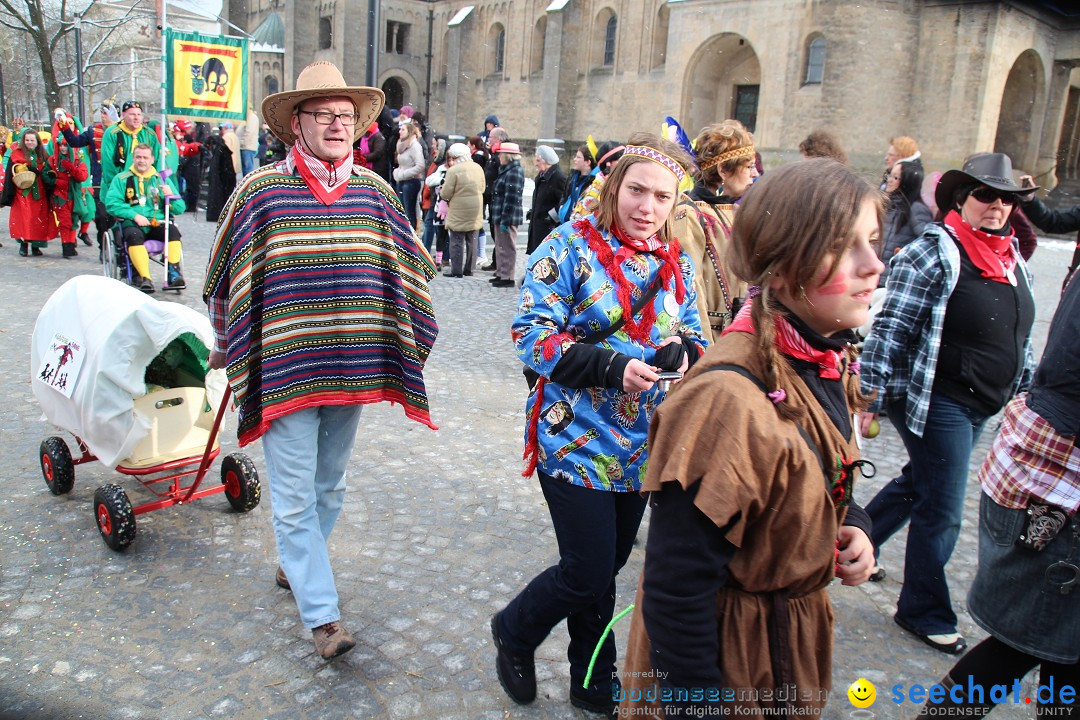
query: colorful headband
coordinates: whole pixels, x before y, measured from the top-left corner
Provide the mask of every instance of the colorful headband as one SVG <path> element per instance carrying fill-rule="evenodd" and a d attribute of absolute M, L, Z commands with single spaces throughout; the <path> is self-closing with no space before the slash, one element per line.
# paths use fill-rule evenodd
<path fill-rule="evenodd" d="M 754 157 L 756 152 L 755 146 L 751 144 L 727 151 L 707 160 L 699 165 L 700 172 L 704 172 L 721 163 L 733 159 L 745 157 Z"/>
<path fill-rule="evenodd" d="M 652 148 L 643 146 L 625 145 L 624 155 L 640 156 L 652 161 L 663 166 L 673 173 L 680 184 L 686 176 L 686 171 L 677 161 L 665 154 Z"/>

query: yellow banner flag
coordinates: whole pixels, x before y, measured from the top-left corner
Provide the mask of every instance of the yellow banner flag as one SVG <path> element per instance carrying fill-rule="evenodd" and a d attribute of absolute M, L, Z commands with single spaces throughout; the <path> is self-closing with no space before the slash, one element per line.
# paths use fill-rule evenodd
<path fill-rule="evenodd" d="M 246 39 L 226 36 L 211 36 L 193 32 L 184 32 L 167 29 L 167 90 L 166 115 L 180 116 L 198 120 L 229 120 L 243 122 L 247 119 L 248 67 L 248 49 Z"/>

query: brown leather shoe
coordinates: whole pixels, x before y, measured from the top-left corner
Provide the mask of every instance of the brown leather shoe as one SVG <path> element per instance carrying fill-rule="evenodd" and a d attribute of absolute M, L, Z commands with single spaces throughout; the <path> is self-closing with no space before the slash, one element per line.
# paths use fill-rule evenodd
<path fill-rule="evenodd" d="M 344 627 L 338 622 L 331 622 L 315 628 L 312 631 L 314 644 L 319 655 L 324 659 L 329 660 L 339 656 L 351 650 L 356 644 L 354 639 Z"/>
<path fill-rule="evenodd" d="M 276 584 L 280 587 L 287 590 L 291 590 L 291 587 L 287 577 L 282 568 L 279 564 L 277 568 L 275 578 Z"/>

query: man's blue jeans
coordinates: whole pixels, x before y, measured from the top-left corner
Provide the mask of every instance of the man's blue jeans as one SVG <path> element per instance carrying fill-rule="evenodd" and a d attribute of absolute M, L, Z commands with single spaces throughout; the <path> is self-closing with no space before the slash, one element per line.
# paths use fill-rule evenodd
<path fill-rule="evenodd" d="M 538 472 L 541 488 L 548 505 L 558 544 L 560 560 L 536 577 L 500 614 L 499 634 L 512 654 L 529 657 L 559 622 L 565 618 L 570 637 L 568 652 L 571 681 L 580 687 L 601 634 L 613 616 L 616 590 L 615 578 L 629 557 L 646 504 L 640 493 L 597 490 L 571 484 Z M 593 685 L 605 693 L 615 670 L 616 648 L 613 633 L 608 635 L 596 659 Z"/>
<path fill-rule="evenodd" d="M 245 176 L 255 169 L 255 160 L 257 152 L 258 151 L 242 149 L 241 152 L 241 158 L 242 172 Z"/>
<path fill-rule="evenodd" d="M 327 549 L 327 541 L 343 504 L 346 486 L 345 471 L 351 456 L 362 405 L 308 407 L 274 419 L 262 439 L 265 459 L 269 476 L 273 526 L 281 565 L 288 579 L 304 625 L 309 629 L 340 620 L 338 597 Z"/>
<path fill-rule="evenodd" d="M 960 532 L 965 494 L 972 451 L 987 418 L 943 395 L 933 393 L 922 438 L 912 433 L 905 424 L 905 402 L 901 400 L 888 404 L 887 415 L 905 443 L 909 458 L 900 475 L 882 488 L 866 508 L 873 523 L 871 538 L 877 555 L 879 547 L 910 520 L 906 547 L 904 581 L 897 607 L 897 618 L 924 635 L 955 633 L 957 619 L 952 607 L 945 571 Z"/>

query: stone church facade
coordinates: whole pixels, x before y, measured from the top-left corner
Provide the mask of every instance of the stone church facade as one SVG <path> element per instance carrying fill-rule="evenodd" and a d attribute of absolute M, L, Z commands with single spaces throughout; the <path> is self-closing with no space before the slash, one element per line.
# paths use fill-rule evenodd
<path fill-rule="evenodd" d="M 495 114 L 516 139 L 559 138 L 571 146 L 591 134 L 598 140 L 623 139 L 636 130 L 657 130 L 666 114 L 677 118 L 691 136 L 709 122 L 734 116 L 751 127 L 767 158 L 794 157 L 799 142 L 812 130 L 824 127 L 838 136 L 858 168 L 878 168 L 890 137 L 909 134 L 917 139 L 930 169 L 954 166 L 970 153 L 983 150 L 1005 151 L 1048 186 L 1080 174 L 1080 11 L 1061 10 L 1062 5 L 1022 0 L 582 0 L 383 0 L 380 4 L 377 82 L 394 106 L 407 103 L 427 113 L 435 129 L 465 136 L 480 131 L 485 115 Z M 368 0 L 230 0 L 230 21 L 253 32 L 278 17 L 283 28 L 279 52 L 253 52 L 253 96 L 258 104 L 271 87 L 289 88 L 304 65 L 316 59 L 333 59 L 352 83 L 366 82 Z"/>

